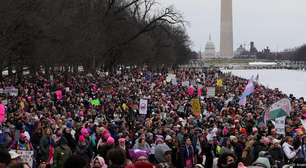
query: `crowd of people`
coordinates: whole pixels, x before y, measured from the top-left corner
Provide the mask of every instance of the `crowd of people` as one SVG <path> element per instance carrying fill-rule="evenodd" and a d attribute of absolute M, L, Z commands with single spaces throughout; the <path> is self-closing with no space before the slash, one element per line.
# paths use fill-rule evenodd
<path fill-rule="evenodd" d="M 163 168 L 240 168 L 254 166 L 266 168 L 275 167 L 280 167 L 287 164 L 294 164 L 300 166 L 306 163 L 306 141 L 305 130 L 301 121 L 305 117 L 303 109 L 304 105 L 304 98 L 296 98 L 292 95 L 287 95 L 276 89 L 269 89 L 255 82 L 255 91 L 248 97 L 246 105 L 239 105 L 240 97 L 249 81 L 229 74 L 225 74 L 215 69 L 187 69 L 155 70 L 137 68 L 123 68 L 113 72 L 98 72 L 94 74 L 87 74 L 83 72 L 72 73 L 72 72 L 46 74 L 41 72 L 26 76 L 20 82 L 7 78 L 0 82 L 0 88 L 14 87 L 19 90 L 17 95 L 11 95 L 7 93 L 0 93 L 0 104 L 5 105 L 5 119 L 1 122 L 0 143 L 0 168 L 5 167 L 16 168 L 22 167 L 81 168 L 85 167 L 98 168 L 148 168 L 152 167 Z M 277 134 L 273 121 L 263 122 L 263 115 L 270 106 L 282 98 L 288 98 L 291 103 L 292 110 L 286 118 L 285 136 Z M 201 110 L 200 115 L 194 115 L 191 100 L 195 98 L 199 98 Z M 139 102 L 141 98 L 148 101 L 146 114 L 139 114 Z M 32 162 L 23 162 L 21 151 L 32 151 Z M 206 91 L 206 87 L 215 87 L 215 96 L 209 96 Z M 169 73 L 175 74 L 175 81 L 166 79 Z M 192 86 L 195 90 L 190 94 L 187 89 Z M 222 85 L 217 84 L 217 80 L 222 80 Z"/>

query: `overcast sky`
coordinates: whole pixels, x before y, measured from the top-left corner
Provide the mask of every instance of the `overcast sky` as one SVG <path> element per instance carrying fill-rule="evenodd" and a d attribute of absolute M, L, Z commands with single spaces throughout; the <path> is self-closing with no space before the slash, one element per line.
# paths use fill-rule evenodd
<path fill-rule="evenodd" d="M 250 41 L 254 41 L 256 47 L 260 50 L 266 46 L 268 46 L 274 51 L 278 50 L 279 51 L 288 48 L 292 48 L 306 43 L 306 0 L 233 0 L 234 38 L 234 46 L 235 50 L 240 44 L 249 44 Z M 217 50 L 219 50 L 220 12 L 220 0 L 158 0 L 161 4 L 164 7 L 172 5 L 183 14 L 184 18 L 190 23 L 187 27 L 188 33 L 193 43 L 193 50 L 203 50 L 208 38 L 210 32 L 212 36 L 212 39 L 215 43 Z"/>

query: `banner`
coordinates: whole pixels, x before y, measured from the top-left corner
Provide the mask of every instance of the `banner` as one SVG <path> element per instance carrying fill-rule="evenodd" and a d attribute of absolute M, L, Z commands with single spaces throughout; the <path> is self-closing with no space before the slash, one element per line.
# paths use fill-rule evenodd
<path fill-rule="evenodd" d="M 144 99 L 140 99 L 139 108 L 139 114 L 145 114 L 143 115 L 147 114 L 147 110 L 148 100 Z"/>
<path fill-rule="evenodd" d="M 200 116 L 201 112 L 201 107 L 199 98 L 195 98 L 191 100 L 192 110 L 194 116 Z"/>
<path fill-rule="evenodd" d="M 286 116 L 284 116 L 282 117 L 276 118 L 275 121 L 275 125 L 276 133 L 280 135 L 285 135 L 285 122 Z"/>
<path fill-rule="evenodd" d="M 207 96 L 210 97 L 215 97 L 216 92 L 215 87 L 207 87 Z"/>
<path fill-rule="evenodd" d="M 291 104 L 289 99 L 285 98 L 284 98 L 275 103 L 265 112 L 264 117 L 264 121 L 266 124 L 266 121 L 270 120 L 274 120 L 274 119 L 285 116 L 289 116 L 291 111 Z"/>
<path fill-rule="evenodd" d="M 34 151 L 17 150 L 12 150 L 14 151 L 18 154 L 20 154 L 21 161 L 27 163 L 31 168 L 33 167 Z"/>
<path fill-rule="evenodd" d="M 18 96 L 18 89 L 17 89 L 14 87 L 5 87 L 4 89 L 0 89 L 0 93 L 5 94 L 9 94 L 11 96 Z"/>

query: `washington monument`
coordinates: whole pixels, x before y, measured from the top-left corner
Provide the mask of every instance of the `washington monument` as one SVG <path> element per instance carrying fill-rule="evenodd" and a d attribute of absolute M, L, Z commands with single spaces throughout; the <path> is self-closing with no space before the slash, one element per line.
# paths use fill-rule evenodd
<path fill-rule="evenodd" d="M 232 9 L 232 0 L 221 0 L 221 20 L 220 39 L 220 56 L 224 58 L 232 58 L 233 56 L 233 28 Z"/>

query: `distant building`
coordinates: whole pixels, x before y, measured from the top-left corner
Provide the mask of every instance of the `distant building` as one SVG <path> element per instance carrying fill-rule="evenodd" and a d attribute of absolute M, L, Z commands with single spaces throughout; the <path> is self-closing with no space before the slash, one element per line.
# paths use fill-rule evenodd
<path fill-rule="evenodd" d="M 256 57 L 256 56 L 258 52 L 258 51 L 255 46 L 254 43 L 255 42 L 250 42 L 250 57 Z"/>
<path fill-rule="evenodd" d="M 209 36 L 209 39 L 205 46 L 204 57 L 205 58 L 214 58 L 216 57 L 216 53 L 215 46 L 211 39 L 211 36 Z"/>
<path fill-rule="evenodd" d="M 242 45 L 240 45 L 236 50 L 234 54 L 236 56 L 234 57 L 240 58 L 244 58 L 248 57 L 248 52 L 244 46 Z"/>

